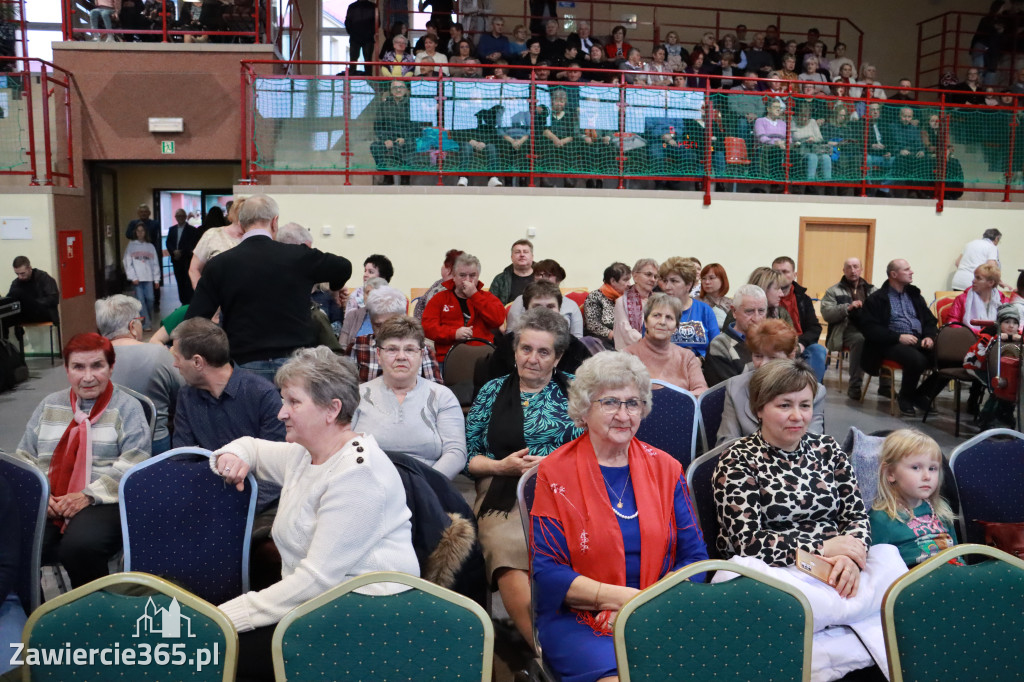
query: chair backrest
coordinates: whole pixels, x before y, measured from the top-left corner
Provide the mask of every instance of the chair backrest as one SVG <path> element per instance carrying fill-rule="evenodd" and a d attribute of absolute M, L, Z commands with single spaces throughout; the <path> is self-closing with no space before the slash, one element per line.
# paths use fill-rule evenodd
<path fill-rule="evenodd" d="M 492 342 L 475 338 L 465 342 L 458 343 L 449 350 L 444 359 L 442 370 L 442 374 L 445 385 L 451 389 L 463 407 L 470 406 L 483 383 L 486 375 L 486 366 L 495 347 Z M 474 346 L 469 342 L 480 342 Z"/>
<path fill-rule="evenodd" d="M 118 573 L 101 578 L 45 602 L 29 618 L 24 630 L 24 643 L 30 648 L 51 652 L 63 652 L 70 638 L 71 650 L 107 650 L 106 656 L 88 656 L 89 665 L 73 665 L 69 658 L 49 665 L 29 666 L 25 679 L 60 681 L 74 678 L 95 680 L 140 679 L 143 646 L 148 647 L 149 663 L 143 670 L 146 678 L 200 681 L 234 681 L 239 640 L 230 619 L 219 609 L 163 579 L 143 573 Z M 129 649 L 135 654 L 132 665 L 124 665 Z"/>
<path fill-rule="evenodd" d="M 968 327 L 957 323 L 944 325 L 938 332 L 934 344 L 934 351 L 936 367 L 940 369 L 951 368 L 962 368 L 966 354 L 977 339 L 976 333 Z"/>
<path fill-rule="evenodd" d="M 249 548 L 258 487 L 255 478 L 249 474 L 242 492 L 227 484 L 209 468 L 210 452 L 199 448 L 177 448 L 140 463 L 131 469 L 122 477 L 119 488 L 125 571 L 147 571 L 168 578 L 211 603 L 220 604 L 249 590 Z"/>
<path fill-rule="evenodd" d="M 723 381 L 708 389 L 698 397 L 697 405 L 698 417 L 698 425 L 700 436 L 701 452 L 707 452 L 714 443 L 716 443 L 723 413 L 726 394 L 726 382 Z"/>
<path fill-rule="evenodd" d="M 670 454 L 680 462 L 685 470 L 693 458 L 697 440 L 697 399 L 692 393 L 667 382 L 652 379 L 652 385 L 658 385 L 663 388 L 652 390 L 652 409 L 649 415 L 642 420 L 636 438 Z"/>
<path fill-rule="evenodd" d="M 888 589 L 883 599 L 882 616 L 891 681 L 978 679 L 989 681 L 1019 680 L 1021 676 L 1020 634 L 1024 629 L 1024 561 L 993 548 L 974 544 L 966 544 L 952 547 L 930 558 L 896 580 Z M 948 562 L 964 555 L 982 555 L 988 560 L 968 565 L 956 565 Z"/>
<path fill-rule="evenodd" d="M 29 614 L 40 605 L 40 573 L 42 542 L 45 528 L 49 494 L 49 483 L 46 477 L 34 466 L 0 451 L 0 476 L 9 486 L 17 505 L 20 530 L 20 558 L 16 591 L 24 609 Z"/>
<path fill-rule="evenodd" d="M 949 459 L 956 485 L 960 506 L 959 520 L 962 540 L 968 543 L 985 544 L 985 531 L 977 521 L 998 522 L 1024 522 L 1024 434 L 1006 429 L 992 429 L 972 438 L 956 448 Z"/>
<path fill-rule="evenodd" d="M 950 321 L 950 317 L 952 313 L 952 308 L 955 298 L 943 298 L 937 300 L 935 306 L 935 314 L 938 320 L 939 325 L 946 325 Z"/>
<path fill-rule="evenodd" d="M 530 515 L 536 490 L 538 466 L 536 465 L 521 475 L 517 488 L 518 507 L 528 548 L 530 545 L 532 519 Z M 531 558 L 530 582 L 531 590 L 531 621 L 535 621 L 536 611 L 532 575 L 532 556 Z M 534 648 L 538 655 L 542 654 L 536 626 L 533 622 L 533 642 Z"/>
<path fill-rule="evenodd" d="M 157 411 L 153 402 L 149 397 L 127 387 L 117 384 L 117 388 L 139 401 L 142 407 L 150 429 L 150 434 L 151 440 L 155 431 Z"/>
<path fill-rule="evenodd" d="M 739 137 L 725 137 L 725 152 L 726 162 L 732 164 L 750 164 L 745 140 Z"/>
<path fill-rule="evenodd" d="M 297 682 L 305 680 L 479 680 L 491 682 L 494 634 L 490 616 L 472 600 L 416 577 L 395 572 L 375 572 L 349 580 L 289 612 L 275 628 L 272 645 L 276 679 Z M 388 582 L 412 588 L 392 594 L 383 593 L 396 588 Z"/>
<path fill-rule="evenodd" d="M 573 291 L 565 294 L 565 297 L 573 301 L 580 309 L 582 312 L 586 299 L 590 293 L 586 291 Z"/>
<path fill-rule="evenodd" d="M 714 559 L 722 558 L 717 549 L 717 540 L 720 528 L 713 493 L 713 476 L 715 468 L 721 455 L 734 441 L 730 441 L 712 449 L 695 460 L 686 471 L 687 484 L 694 503 L 694 507 L 708 551 L 709 558 Z"/>
<path fill-rule="evenodd" d="M 794 587 L 746 567 L 723 561 L 701 561 L 690 565 L 634 596 L 621 609 L 614 626 L 614 640 L 619 679 L 623 682 L 714 679 L 726 681 L 777 680 L 810 680 L 813 613 L 806 597 Z M 743 576 L 716 584 L 689 581 L 689 575 L 723 569 Z M 666 643 L 671 643 L 671 654 L 666 656 Z"/>

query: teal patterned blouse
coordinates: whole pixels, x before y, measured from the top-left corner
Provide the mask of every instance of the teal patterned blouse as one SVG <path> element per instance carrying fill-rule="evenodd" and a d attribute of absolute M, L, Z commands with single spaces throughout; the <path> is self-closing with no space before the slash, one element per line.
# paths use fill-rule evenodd
<path fill-rule="evenodd" d="M 551 380 L 538 394 L 521 392 L 521 400 L 524 404 L 523 420 L 525 427 L 524 439 L 531 455 L 546 456 L 562 445 L 582 435 L 583 429 L 575 426 L 567 413 L 567 397 L 563 395 L 555 382 Z M 500 377 L 484 384 L 474 401 L 466 421 L 467 451 L 470 459 L 479 453 L 494 459 L 487 442 L 488 429 L 495 400 L 506 377 Z M 565 374 L 569 382 L 575 377 L 570 374 Z"/>

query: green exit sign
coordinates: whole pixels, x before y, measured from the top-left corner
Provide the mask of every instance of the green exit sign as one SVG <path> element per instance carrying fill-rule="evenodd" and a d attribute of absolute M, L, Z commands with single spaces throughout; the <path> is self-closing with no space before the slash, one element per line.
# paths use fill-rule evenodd
<path fill-rule="evenodd" d="M 161 154 L 175 154 L 175 141 L 161 141 Z"/>

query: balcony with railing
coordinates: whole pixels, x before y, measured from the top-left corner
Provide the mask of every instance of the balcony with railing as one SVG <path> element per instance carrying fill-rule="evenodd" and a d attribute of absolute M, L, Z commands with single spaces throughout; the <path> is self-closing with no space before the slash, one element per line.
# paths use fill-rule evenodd
<path fill-rule="evenodd" d="M 952 74 L 958 82 L 962 80 L 967 69 L 976 68 L 980 71 L 982 84 L 995 86 L 998 91 L 1016 83 L 1018 72 L 1024 68 L 1024 12 L 1001 12 L 987 15 L 981 12 L 949 11 L 918 23 L 916 72 L 918 84 L 937 86 L 946 73 Z"/>
<path fill-rule="evenodd" d="M 676 188 L 687 182 L 703 191 L 707 203 L 715 190 L 731 190 L 926 197 L 942 202 L 968 191 L 993 195 L 1007 201 L 1024 193 L 1020 173 L 1024 163 L 1024 100 L 1007 94 L 994 106 L 963 106 L 946 91 L 911 88 L 915 101 L 874 100 L 868 87 L 854 97 L 816 92 L 798 95 L 799 82 L 768 83 L 779 91 L 726 89 L 747 80 L 700 76 L 681 87 L 660 82 L 667 74 L 575 70 L 567 81 L 542 81 L 527 67 L 508 67 L 522 79 L 468 79 L 443 76 L 387 78 L 350 74 L 351 64 L 336 64 L 337 77 L 257 75 L 254 63 L 242 64 L 243 179 L 272 183 L 283 175 L 336 176 L 348 184 L 360 176 L 425 176 L 442 185 L 446 177 L 494 177 L 506 185 L 510 178 L 529 186 L 602 181 L 604 187 L 645 186 Z M 758 118 L 778 119 L 759 125 Z"/>
<path fill-rule="evenodd" d="M 0 57 L 0 183 L 7 185 L 37 185 L 75 187 L 74 148 L 71 121 L 71 100 L 72 78 L 70 73 L 46 61 L 35 59 Z"/>

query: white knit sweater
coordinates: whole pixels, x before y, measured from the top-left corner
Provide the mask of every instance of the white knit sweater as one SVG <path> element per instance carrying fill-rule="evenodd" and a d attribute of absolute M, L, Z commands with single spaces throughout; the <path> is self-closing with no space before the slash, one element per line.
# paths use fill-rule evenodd
<path fill-rule="evenodd" d="M 313 466 L 309 452 L 299 444 L 270 442 L 245 436 L 216 451 L 210 465 L 216 470 L 216 457 L 228 451 L 248 462 L 255 477 L 282 485 L 279 507 L 271 533 L 282 559 L 282 580 L 263 590 L 247 593 L 220 605 L 240 633 L 279 622 L 288 611 L 353 577 L 375 571 L 398 571 L 418 576 L 419 569 L 411 538 L 411 517 L 400 476 L 372 436 L 360 434 L 322 464 Z"/>

